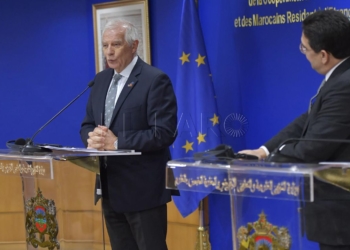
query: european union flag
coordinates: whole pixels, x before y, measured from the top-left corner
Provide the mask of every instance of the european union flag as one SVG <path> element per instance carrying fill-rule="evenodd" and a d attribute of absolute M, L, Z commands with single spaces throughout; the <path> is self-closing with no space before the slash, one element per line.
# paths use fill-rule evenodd
<path fill-rule="evenodd" d="M 178 104 L 178 136 L 172 147 L 172 154 L 174 159 L 188 157 L 192 157 L 194 152 L 201 152 L 216 147 L 221 141 L 219 125 L 220 121 L 217 109 L 214 90 L 201 28 L 196 6 L 194 0 L 184 0 L 182 12 L 180 36 L 178 55 L 177 79 L 175 88 Z M 191 213 L 198 207 L 199 203 L 209 193 L 198 193 L 181 191 L 179 197 L 173 197 L 175 204 L 184 218 Z"/>

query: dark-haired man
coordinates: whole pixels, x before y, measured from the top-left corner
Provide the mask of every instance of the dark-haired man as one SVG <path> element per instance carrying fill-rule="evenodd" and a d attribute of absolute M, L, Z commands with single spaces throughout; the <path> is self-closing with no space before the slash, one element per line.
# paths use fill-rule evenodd
<path fill-rule="evenodd" d="M 339 12 L 332 10 L 324 10 L 315 12 L 303 21 L 300 50 L 306 57 L 313 69 L 325 77 L 316 96 L 310 100 L 310 105 L 307 111 L 296 119 L 260 148 L 253 150 L 244 150 L 239 153 L 253 154 L 264 160 L 276 147 L 289 138 L 332 139 L 350 139 L 350 23 L 349 19 Z M 319 181 L 315 180 L 315 202 L 307 204 L 305 208 L 306 230 L 309 239 L 320 243 L 320 250 L 350 249 L 350 193 Z M 350 144 L 342 143 L 328 143 L 300 141 L 286 144 L 280 148 L 281 155 L 307 163 L 325 161 L 350 161 Z"/>

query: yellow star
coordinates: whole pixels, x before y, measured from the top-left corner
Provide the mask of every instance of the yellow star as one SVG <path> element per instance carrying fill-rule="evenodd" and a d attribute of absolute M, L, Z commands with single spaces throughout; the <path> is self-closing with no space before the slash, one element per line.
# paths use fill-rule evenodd
<path fill-rule="evenodd" d="M 184 54 L 186 53 L 182 52 L 182 56 L 179 58 L 182 62 L 182 66 L 185 62 L 190 62 L 189 59 L 190 53 L 188 54 Z"/>
<path fill-rule="evenodd" d="M 206 56 L 203 56 L 203 57 L 199 54 L 198 53 L 198 58 L 195 60 L 198 64 L 198 68 L 202 63 L 204 65 L 205 64 L 204 60 Z"/>
<path fill-rule="evenodd" d="M 186 149 L 186 153 L 190 150 L 194 151 L 193 150 L 192 146 L 193 144 L 193 142 L 191 143 L 186 140 L 186 145 L 185 145 L 181 147 Z"/>
<path fill-rule="evenodd" d="M 201 142 L 206 142 L 205 139 L 206 134 L 203 134 L 199 132 L 199 134 L 197 138 L 198 142 L 198 146 Z"/>
<path fill-rule="evenodd" d="M 217 124 L 219 124 L 219 117 L 215 115 L 217 114 L 214 113 L 214 117 L 210 119 L 213 123 L 213 127 L 214 126 Z"/>

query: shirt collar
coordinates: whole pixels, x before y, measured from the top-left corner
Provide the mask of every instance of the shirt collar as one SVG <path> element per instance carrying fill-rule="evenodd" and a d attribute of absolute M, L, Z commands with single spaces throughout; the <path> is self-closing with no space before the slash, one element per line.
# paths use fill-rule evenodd
<path fill-rule="evenodd" d="M 124 70 L 122 70 L 119 74 L 123 76 L 124 77 L 129 78 L 130 75 L 133 69 L 137 62 L 138 58 L 137 54 Z M 114 69 L 114 73 L 117 74 L 117 73 Z"/>
<path fill-rule="evenodd" d="M 342 63 L 350 57 L 348 57 L 344 59 L 337 64 L 330 70 L 329 70 L 325 76 L 325 81 L 327 81 L 336 68 Z"/>

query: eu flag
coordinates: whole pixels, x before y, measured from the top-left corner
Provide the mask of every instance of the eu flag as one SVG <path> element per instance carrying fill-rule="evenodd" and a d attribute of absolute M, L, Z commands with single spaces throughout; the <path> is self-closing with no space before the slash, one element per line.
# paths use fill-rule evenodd
<path fill-rule="evenodd" d="M 220 119 L 217 109 L 214 90 L 201 28 L 196 6 L 194 0 L 184 0 L 183 5 L 181 23 L 179 46 L 178 54 L 177 79 L 175 88 L 178 104 L 178 136 L 172 147 L 172 155 L 174 159 L 188 157 L 192 157 L 194 152 L 201 152 L 216 147 L 221 141 L 219 125 Z M 173 197 L 175 204 L 184 218 L 191 213 L 197 208 L 199 203 L 209 193 L 199 193 L 180 191 L 180 197 Z"/>

